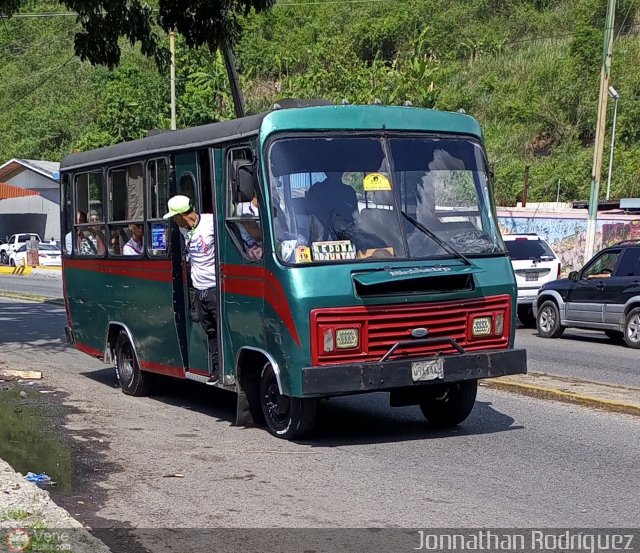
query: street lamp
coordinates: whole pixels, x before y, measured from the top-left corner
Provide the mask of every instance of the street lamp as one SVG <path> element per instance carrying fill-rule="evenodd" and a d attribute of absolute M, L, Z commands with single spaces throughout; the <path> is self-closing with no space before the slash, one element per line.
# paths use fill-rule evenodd
<path fill-rule="evenodd" d="M 613 163 L 614 148 L 616 125 L 617 113 L 618 101 L 620 97 L 619 93 L 615 89 L 614 87 L 610 86 L 608 88 L 608 93 L 611 98 L 615 100 L 614 109 L 614 114 L 612 126 L 612 133 L 610 155 L 608 174 L 607 185 L 606 200 L 609 200 L 610 196 L 610 192 L 611 178 Z"/>

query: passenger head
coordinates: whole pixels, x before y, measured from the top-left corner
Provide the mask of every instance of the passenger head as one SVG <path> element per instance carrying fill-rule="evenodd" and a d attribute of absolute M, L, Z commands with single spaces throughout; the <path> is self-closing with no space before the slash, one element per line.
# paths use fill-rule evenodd
<path fill-rule="evenodd" d="M 142 224 L 133 223 L 129 225 L 129 230 L 131 231 L 132 235 L 132 236 L 136 242 L 141 243 L 144 231 L 143 226 Z"/>
<path fill-rule="evenodd" d="M 186 196 L 180 195 L 176 195 L 168 200 L 168 211 L 164 216 L 165 219 L 173 218 L 177 225 L 183 228 L 192 228 L 197 223 L 197 215 L 191 204 L 191 200 Z"/>
<path fill-rule="evenodd" d="M 87 223 L 87 213 L 79 210 L 76 214 L 76 223 L 79 224 L 83 224 Z"/>

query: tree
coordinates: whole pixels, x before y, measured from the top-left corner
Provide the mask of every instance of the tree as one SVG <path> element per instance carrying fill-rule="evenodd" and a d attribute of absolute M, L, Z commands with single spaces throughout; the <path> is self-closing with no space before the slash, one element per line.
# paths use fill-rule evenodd
<path fill-rule="evenodd" d="M 77 13 L 77 20 L 83 29 L 75 35 L 74 44 L 75 53 L 81 60 L 114 68 L 120 63 L 121 51 L 118 40 L 125 37 L 132 45 L 140 42 L 142 54 L 155 59 L 160 67 L 168 62 L 168 53 L 156 31 L 158 27 L 167 32 L 173 30 L 182 34 L 188 47 L 207 46 L 211 51 L 233 45 L 241 35 L 239 17 L 248 14 L 253 8 L 257 13 L 269 9 L 276 0 L 159 0 L 156 8 L 140 0 L 57 0 L 60 5 Z M 29 0 L 0 0 L 0 17 L 11 17 L 23 7 L 30 5 Z"/>

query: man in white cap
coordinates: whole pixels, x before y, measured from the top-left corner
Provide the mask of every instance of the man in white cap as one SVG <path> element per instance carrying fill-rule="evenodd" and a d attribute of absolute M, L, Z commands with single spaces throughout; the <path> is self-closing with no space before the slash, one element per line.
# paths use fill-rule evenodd
<path fill-rule="evenodd" d="M 191 266 L 191 279 L 194 287 L 197 291 L 196 298 L 196 307 L 200 322 L 208 338 L 211 361 L 210 377 L 207 384 L 216 385 L 219 379 L 218 361 L 217 326 L 217 301 L 215 259 L 215 236 L 213 214 L 198 214 L 191 204 L 189 197 L 181 195 L 175 195 L 168 200 L 168 213 L 164 214 L 165 219 L 172 218 L 181 229 L 187 229 L 184 235 L 186 249 L 189 255 Z"/>

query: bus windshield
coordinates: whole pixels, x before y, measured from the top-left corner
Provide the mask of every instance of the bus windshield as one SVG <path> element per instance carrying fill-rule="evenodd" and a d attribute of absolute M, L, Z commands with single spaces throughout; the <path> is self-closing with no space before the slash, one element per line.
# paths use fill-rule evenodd
<path fill-rule="evenodd" d="M 372 260 L 376 258 L 419 259 L 504 254 L 504 247 L 496 225 L 490 200 L 485 157 L 479 143 L 466 138 L 411 136 L 351 136 L 335 136 L 282 138 L 274 141 L 267 152 L 276 250 L 281 260 L 288 263 L 338 262 L 348 260 Z"/>

